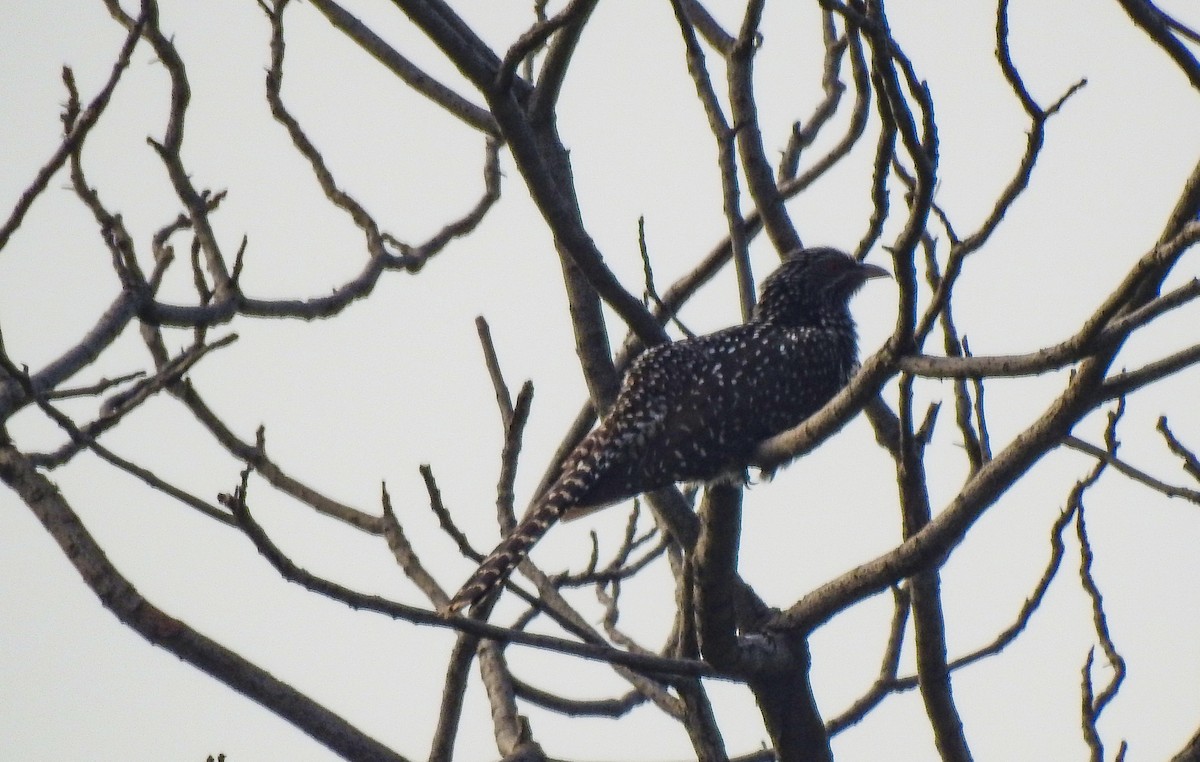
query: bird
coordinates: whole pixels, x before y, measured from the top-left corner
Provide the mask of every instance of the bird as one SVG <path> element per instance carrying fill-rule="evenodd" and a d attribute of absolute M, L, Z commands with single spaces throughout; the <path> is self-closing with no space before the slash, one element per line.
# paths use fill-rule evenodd
<path fill-rule="evenodd" d="M 747 322 L 715 332 L 652 347 L 632 361 L 609 412 L 566 458 L 557 479 L 507 537 L 487 556 L 442 611 L 447 617 L 482 600 L 505 579 L 558 519 L 574 517 L 676 483 L 739 479 L 744 480 L 758 444 L 797 425 L 816 412 L 848 382 L 858 366 L 857 331 L 849 310 L 849 300 L 868 279 L 890 275 L 886 270 L 832 248 L 816 247 L 791 252 L 762 283 L 759 298 Z"/>

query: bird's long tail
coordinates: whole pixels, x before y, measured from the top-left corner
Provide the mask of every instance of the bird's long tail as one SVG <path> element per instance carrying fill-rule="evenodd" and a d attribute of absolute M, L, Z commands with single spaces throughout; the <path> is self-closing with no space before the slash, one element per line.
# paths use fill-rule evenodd
<path fill-rule="evenodd" d="M 482 562 L 451 600 L 444 611 L 448 616 L 478 602 L 502 582 L 562 515 L 566 507 L 561 500 L 552 500 L 559 494 L 552 490 L 521 522 Z"/>
<path fill-rule="evenodd" d="M 443 613 L 448 616 L 480 601 L 507 577 L 555 522 L 574 509 L 587 508 L 594 503 L 589 498 L 605 470 L 599 461 L 604 452 L 603 444 L 608 436 L 608 428 L 602 424 L 584 439 L 568 458 L 559 477 L 539 502 L 531 509 L 517 526 L 480 564 L 476 570 L 450 601 Z"/>

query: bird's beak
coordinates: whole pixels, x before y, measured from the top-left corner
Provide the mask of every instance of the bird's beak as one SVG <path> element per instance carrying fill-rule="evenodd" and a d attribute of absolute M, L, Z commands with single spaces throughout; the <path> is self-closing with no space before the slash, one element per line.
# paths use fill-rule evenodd
<path fill-rule="evenodd" d="M 882 267 L 872 264 L 864 262 L 859 262 L 859 271 L 864 281 L 874 278 L 881 277 L 891 277 L 891 273 Z"/>

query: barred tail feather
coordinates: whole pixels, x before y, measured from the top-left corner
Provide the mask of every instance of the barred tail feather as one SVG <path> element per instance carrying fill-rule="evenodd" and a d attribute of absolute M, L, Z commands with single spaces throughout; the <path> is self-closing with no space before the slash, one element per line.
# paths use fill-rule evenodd
<path fill-rule="evenodd" d="M 569 511 L 592 504 L 587 499 L 603 472 L 597 461 L 603 453 L 602 445 L 608 435 L 606 427 L 602 425 L 580 443 L 564 465 L 562 474 L 543 498 L 518 525 L 483 561 L 445 608 L 444 615 L 452 615 L 478 602 L 500 585 L 556 521 Z"/>
<path fill-rule="evenodd" d="M 501 584 L 561 515 L 563 507 L 560 503 L 547 500 L 534 509 L 480 564 L 476 570 L 451 600 L 445 610 L 447 615 L 456 614 L 461 610 L 478 602 Z"/>

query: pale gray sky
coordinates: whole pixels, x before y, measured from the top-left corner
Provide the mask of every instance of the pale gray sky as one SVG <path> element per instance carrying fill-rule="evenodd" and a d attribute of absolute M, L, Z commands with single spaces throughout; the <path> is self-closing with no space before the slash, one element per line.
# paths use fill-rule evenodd
<path fill-rule="evenodd" d="M 506 156 L 503 200 L 474 235 L 452 246 L 418 275 L 386 274 L 373 296 L 328 323 L 238 321 L 239 342 L 206 358 L 191 375 L 210 403 L 245 438 L 264 423 L 272 458 L 331 496 L 374 512 L 382 479 L 426 562 L 453 588 L 470 571 L 430 516 L 417 466 L 431 463 L 453 512 L 480 547 L 490 545 L 501 429 L 475 335 L 474 316 L 487 316 L 510 384 L 532 378 L 537 390 L 517 492 L 524 502 L 584 395 L 549 237 Z M 1013 0 L 1013 53 L 1034 96 L 1045 106 L 1083 76 L 1090 82 L 1053 121 L 1032 186 L 960 284 L 958 320 L 977 354 L 1026 351 L 1063 339 L 1153 242 L 1200 149 L 1200 97 L 1113 2 Z M 0 752 L 3 760 L 199 760 L 222 751 L 231 762 L 330 759 L 328 751 L 270 713 L 139 638 L 102 608 L 31 513 L 7 490 L 0 499 Z M 433 730 L 450 635 L 350 610 L 282 582 L 244 539 L 84 454 L 51 475 L 118 567 L 152 602 L 312 695 L 400 753 L 423 759 Z M 725 234 L 713 142 L 683 66 L 669 3 L 600 2 L 565 89 L 559 125 L 572 156 L 586 224 L 628 288 L 641 292 L 635 221 L 643 214 L 659 283 L 668 283 Z M 244 287 L 257 296 L 320 296 L 362 267 L 361 235 L 328 206 L 261 99 L 269 28 L 252 0 L 163 1 L 162 17 L 188 64 L 193 93 L 184 157 L 197 185 L 230 192 L 215 220 L 227 250 L 249 235 Z M 310 5 L 289 9 L 286 97 L 339 178 L 397 237 L 417 243 L 473 205 L 482 188 L 483 140 L 413 95 L 329 27 Z M 1126 738 L 1131 761 L 1164 759 L 1200 723 L 1200 511 L 1109 475 L 1088 502 L 1099 578 L 1130 675 L 1100 726 L 1111 751 Z M 889 468 L 862 420 L 747 497 L 740 569 L 771 603 L 779 605 L 895 544 L 898 530 Z M 934 92 L 941 129 L 941 202 L 962 229 L 974 228 L 1014 170 L 1028 129 L 994 62 L 992 4 L 893 1 L 891 24 Z M 1073 544 L 1043 608 L 1012 653 L 960 672 L 953 685 L 979 760 L 1085 758 L 1078 728 L 1079 672 L 1094 640 Z M 8 11 L 0 54 L 0 206 L 7 210 L 57 146 L 64 63 L 73 67 L 85 100 L 103 83 L 124 34 L 99 3 L 53 0 Z M 76 341 L 118 291 L 93 221 L 57 177 L 0 256 L 0 324 L 10 356 L 36 370 Z M 983 520 L 947 564 L 943 581 L 952 654 L 984 643 L 1012 619 L 1048 557 L 1047 532 L 1071 485 L 1092 463 L 1065 451 L 1048 457 Z M 162 135 L 167 77 L 142 46 L 86 151 L 91 183 L 126 220 L 140 244 L 180 210 L 146 137 Z M 300 565 L 356 588 L 424 604 L 380 542 L 319 518 L 259 482 L 250 493 L 256 516 Z M 208 499 L 235 486 L 238 468 L 171 399 L 154 400 L 103 440 L 114 450 Z M 819 34 L 812 23 L 786 25 L 783 14 L 813 17 L 812 4 L 769 3 L 766 30 L 758 68 L 768 148 L 782 149 L 789 127 L 818 97 Z M 815 691 L 826 714 L 839 713 L 876 675 L 891 601 L 876 597 L 813 636 Z M 644 708 L 621 721 L 563 721 L 530 709 L 537 736 L 549 753 L 579 759 L 687 759 L 687 737 Z M 852 247 L 865 229 L 870 143 L 792 207 L 806 241 Z M 1152 427 L 1167 412 L 1185 441 L 1200 442 L 1194 371 L 1133 397 L 1122 434 L 1130 458 L 1181 482 Z M 933 758 L 918 695 L 897 696 L 833 744 L 840 760 Z M 997 446 L 1019 432 L 1062 385 L 1059 377 L 1000 382 L 988 391 Z M 604 668 L 517 650 L 516 665 L 537 664 L 537 679 L 579 697 L 623 690 Z M 613 511 L 554 531 L 536 553 L 552 569 L 586 555 L 591 528 L 612 548 L 625 515 Z M 452 85 L 467 89 L 389 4 L 361 2 L 346 5 Z M 766 737 L 748 691 L 713 687 L 731 750 L 750 752 Z M 1136 365 L 1197 341 L 1195 305 L 1127 348 L 1121 362 Z M 493 45 L 512 40 L 528 22 L 528 2 L 459 7 Z M 892 329 L 893 285 L 874 282 L 855 301 L 865 353 Z M 693 330 L 711 330 L 738 320 L 731 277 L 722 278 L 683 315 Z M 495 757 L 485 700 L 477 682 L 469 690 L 461 760 Z M 150 361 L 134 330 L 78 382 L 147 367 Z M 946 429 L 930 480 L 935 500 L 953 494 L 964 460 Z M 63 435 L 29 410 L 12 420 L 9 431 L 25 449 L 56 446 Z M 662 578 L 625 591 L 628 621 L 671 600 Z M 165 294 L 186 299 L 191 276 L 179 266 Z M 667 619 L 648 617 L 643 642 L 657 643 Z M 1196 276 L 1198 257 L 1190 253 L 1170 283 Z M 950 386 L 929 384 L 921 402 L 951 398 Z M 1200 26 L 1191 2 L 1160 3 Z M 762 240 L 754 248 L 760 278 L 773 257 Z M 1096 417 L 1076 433 L 1096 442 L 1104 422 Z"/>

